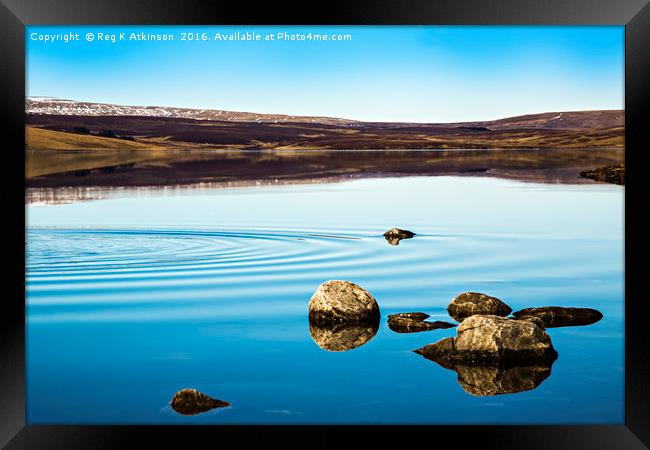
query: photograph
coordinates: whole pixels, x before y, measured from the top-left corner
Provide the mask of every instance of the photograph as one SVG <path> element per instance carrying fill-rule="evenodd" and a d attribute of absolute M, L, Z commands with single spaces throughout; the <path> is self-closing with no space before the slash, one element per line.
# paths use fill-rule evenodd
<path fill-rule="evenodd" d="M 24 27 L 25 295 L 25 421 L 26 425 L 626 425 L 625 230 L 626 82 L 626 26 L 614 25 L 28 25 Z"/>

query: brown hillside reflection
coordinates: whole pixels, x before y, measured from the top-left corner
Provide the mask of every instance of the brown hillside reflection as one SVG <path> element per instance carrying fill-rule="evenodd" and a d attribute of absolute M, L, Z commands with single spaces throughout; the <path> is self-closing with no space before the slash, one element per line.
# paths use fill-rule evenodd
<path fill-rule="evenodd" d="M 442 175 L 488 176 L 547 183 L 594 183 L 578 176 L 580 171 L 602 165 L 623 162 L 624 149 L 599 149 L 585 150 L 564 149 L 560 150 L 501 150 L 323 151 L 161 151 L 26 151 L 26 187 L 109 187 L 186 185 L 200 183 L 226 184 L 231 183 L 285 183 L 330 181 L 367 177 Z"/>

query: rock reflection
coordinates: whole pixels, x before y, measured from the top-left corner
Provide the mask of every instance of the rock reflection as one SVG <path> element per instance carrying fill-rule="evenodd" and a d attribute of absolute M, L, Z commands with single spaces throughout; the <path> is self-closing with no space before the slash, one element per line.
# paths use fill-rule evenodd
<path fill-rule="evenodd" d="M 351 350 L 359 347 L 367 343 L 375 336 L 379 326 L 379 321 L 370 323 L 345 323 L 317 324 L 310 322 L 309 327 L 311 337 L 316 344 L 324 350 L 332 352 L 339 352 Z"/>
<path fill-rule="evenodd" d="M 593 324 L 601 320 L 603 316 L 601 312 L 597 310 L 589 308 L 555 307 L 550 306 L 548 307 L 527 308 L 513 313 L 513 316 L 520 320 L 532 317 L 536 317 L 542 321 L 545 328 L 552 328 L 574 326 L 585 326 Z"/>
<path fill-rule="evenodd" d="M 399 245 L 399 243 L 401 239 L 397 238 L 385 237 L 386 240 L 390 245 L 395 246 Z"/>
<path fill-rule="evenodd" d="M 462 389 L 469 394 L 478 397 L 517 393 L 532 390 L 538 387 L 544 380 L 550 376 L 553 361 L 540 361 L 533 364 L 525 365 L 501 364 L 481 365 L 465 364 L 451 364 L 445 361 L 428 358 L 447 369 L 454 370 L 458 375 L 458 382 Z"/>
<path fill-rule="evenodd" d="M 512 149 L 492 150 L 421 150 L 397 151 L 375 150 L 367 151 L 305 150 L 248 151 L 244 150 L 202 151 L 200 146 L 193 150 L 139 151 L 120 152 L 95 150 L 86 152 L 54 151 L 26 151 L 26 188 L 88 187 L 165 186 L 201 182 L 265 183 L 286 182 L 316 183 L 347 180 L 351 177 L 452 175 L 491 176 L 532 182 L 580 184 L 593 182 L 578 175 L 584 168 L 623 163 L 625 149 L 574 149 L 566 148 L 559 152 L 555 149 L 523 150 Z"/>
<path fill-rule="evenodd" d="M 552 362 L 547 365 L 542 364 L 530 366 L 492 367 L 471 366 L 457 365 L 454 369 L 458 374 L 458 383 L 467 393 L 476 396 L 491 396 L 503 394 L 508 394 L 532 390 L 538 387 L 544 380 L 550 376 Z"/>

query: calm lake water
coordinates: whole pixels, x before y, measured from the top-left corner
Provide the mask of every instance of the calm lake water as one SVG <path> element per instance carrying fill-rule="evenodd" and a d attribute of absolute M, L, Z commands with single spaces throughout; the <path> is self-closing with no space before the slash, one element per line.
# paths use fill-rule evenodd
<path fill-rule="evenodd" d="M 203 423 L 378 423 L 483 424 L 549 423 L 624 423 L 624 334 L 623 233 L 624 187 L 592 183 L 579 185 L 525 183 L 495 178 L 432 176 L 361 179 L 334 183 L 147 191 L 146 195 L 122 190 L 119 195 L 101 200 L 27 206 L 27 417 L 29 423 Z M 457 381 L 458 375 L 411 351 L 457 333 L 454 328 L 407 334 L 393 333 L 386 324 L 387 314 L 423 310 L 434 320 L 451 321 L 445 308 L 454 295 L 475 290 L 501 298 L 514 309 L 553 305 L 597 308 L 605 317 L 593 326 L 547 329 L 559 355 L 548 377 L 530 391 L 483 397 L 468 394 Z M 365 344 L 348 352 L 326 352 L 311 337 L 307 316 L 309 299 L 321 282 L 333 279 L 351 280 L 369 290 L 378 302 L 383 316 L 375 336 Z M 233 405 L 193 416 L 179 415 L 168 405 L 176 390 L 193 388 Z M 414 230 L 418 236 L 390 246 L 381 234 L 393 226 Z"/>

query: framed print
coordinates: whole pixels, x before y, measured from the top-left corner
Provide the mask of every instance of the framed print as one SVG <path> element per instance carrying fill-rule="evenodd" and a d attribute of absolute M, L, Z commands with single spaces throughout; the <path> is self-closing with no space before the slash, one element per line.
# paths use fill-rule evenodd
<path fill-rule="evenodd" d="M 255 6 L 225 2 L 2 1 L 3 119 L 7 159 L 6 183 L 8 260 L 3 343 L 3 443 L 8 448 L 124 448 L 141 439 L 167 446 L 230 438 L 266 443 L 270 440 L 357 433 L 360 438 L 429 434 L 451 439 L 454 445 L 494 448 L 646 448 L 648 444 L 648 342 L 640 283 L 640 158 L 647 144 L 650 6 L 645 1 L 483 2 L 331 2 L 312 14 L 274 3 Z"/>

